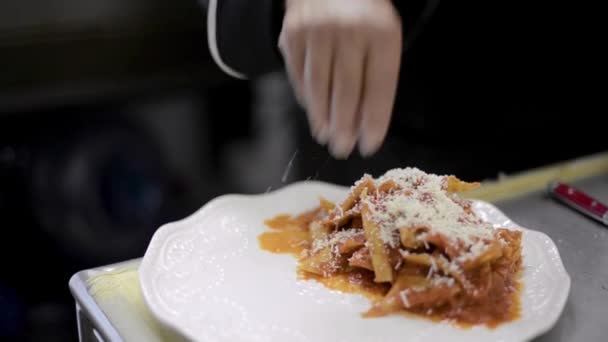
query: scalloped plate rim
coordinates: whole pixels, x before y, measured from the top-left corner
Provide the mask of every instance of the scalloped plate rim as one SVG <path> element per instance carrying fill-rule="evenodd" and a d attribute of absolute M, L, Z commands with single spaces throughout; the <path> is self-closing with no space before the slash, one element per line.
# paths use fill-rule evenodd
<path fill-rule="evenodd" d="M 212 211 L 217 207 L 231 201 L 250 200 L 261 198 L 277 197 L 301 187 L 315 186 L 322 188 L 328 188 L 334 191 L 347 191 L 348 187 L 320 181 L 309 180 L 295 182 L 274 190 L 265 193 L 251 194 L 227 194 L 219 196 L 211 200 L 190 215 L 182 219 L 167 223 L 159 227 L 154 234 L 146 251 L 138 270 L 140 281 L 140 285 L 145 303 L 151 313 L 161 324 L 182 334 L 188 339 L 196 340 L 198 336 L 193 336 L 178 326 L 170 317 L 156 301 L 153 287 L 146 286 L 149 274 L 152 270 L 152 263 L 156 260 L 153 246 L 162 245 L 160 240 L 167 237 L 169 233 L 173 233 L 181 229 L 194 229 L 188 225 L 199 220 L 208 212 Z M 509 228 L 520 230 L 528 234 L 533 234 L 546 241 L 550 242 L 550 249 L 556 253 L 556 265 L 561 273 L 559 275 L 563 276 L 566 283 L 565 289 L 561 291 L 556 302 L 557 313 L 552 315 L 550 319 L 544 321 L 532 332 L 525 336 L 521 336 L 522 341 L 529 341 L 547 332 L 556 324 L 564 309 L 568 299 L 571 287 L 571 278 L 564 265 L 558 248 L 550 236 L 543 232 L 527 228 L 516 223 L 494 205 L 486 201 L 471 199 L 476 205 L 487 208 L 507 220 L 513 225 Z"/>

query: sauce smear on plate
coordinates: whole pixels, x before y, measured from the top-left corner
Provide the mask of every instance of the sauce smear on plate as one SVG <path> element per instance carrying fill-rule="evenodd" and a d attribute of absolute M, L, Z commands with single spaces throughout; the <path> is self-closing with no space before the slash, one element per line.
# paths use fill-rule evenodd
<path fill-rule="evenodd" d="M 509 273 L 493 272 L 488 296 L 484 296 L 482 300 L 460 306 L 448 305 L 418 309 L 414 308 L 399 312 L 409 318 L 416 317 L 422 317 L 436 321 L 448 321 L 464 328 L 482 324 L 490 328 L 494 328 L 501 324 L 517 319 L 520 315 L 520 304 L 519 299 L 522 286 L 518 278 L 509 276 Z M 277 254 L 290 254 L 301 261 L 312 247 L 313 239 L 309 227 L 310 223 L 317 218 L 323 209 L 317 208 L 297 216 L 279 215 L 264 222 L 270 229 L 259 236 L 259 243 L 261 248 L 266 251 Z M 321 276 L 298 269 L 298 279 L 317 281 L 329 289 L 343 292 L 363 295 L 374 303 L 380 301 L 389 291 L 391 284 L 374 282 L 374 275 L 372 271 L 357 268 L 351 269 L 347 272 Z M 371 309 L 362 316 L 368 318 L 386 315 L 377 311 L 373 305 Z M 423 270 L 410 269 L 413 275 L 420 276 Z"/>

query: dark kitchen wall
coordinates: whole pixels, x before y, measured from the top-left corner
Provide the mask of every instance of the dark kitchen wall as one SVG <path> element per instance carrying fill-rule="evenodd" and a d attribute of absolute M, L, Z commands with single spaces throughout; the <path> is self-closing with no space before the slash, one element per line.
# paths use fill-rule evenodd
<path fill-rule="evenodd" d="M 140 92 L 148 92 L 199 84 L 203 79 L 206 84 L 225 79 L 212 63 L 207 51 L 204 27 L 204 14 L 195 1 L 181 0 L 166 2 L 154 0 L 148 1 L 80 1 L 68 0 L 52 1 L 27 0 L 23 1 L 3 1 L 0 5 L 0 62 L 3 68 L 0 78 L 0 112 L 77 102 L 86 102 L 111 99 Z"/>
<path fill-rule="evenodd" d="M 70 276 L 77 271 L 142 256 L 151 236 L 161 224 L 187 216 L 213 197 L 230 192 L 259 192 L 282 185 L 283 171 L 294 151 L 294 122 L 286 115 L 294 105 L 284 76 L 280 72 L 252 81 L 233 81 L 223 74 L 211 59 L 207 47 L 204 12 L 196 1 L 183 0 L 169 1 L 147 0 L 117 1 L 51 0 L 0 1 L 0 212 L 3 230 L 0 258 L 3 262 L 0 286 L 0 340 L 33 341 L 70 341 L 76 338 L 75 312 L 67 284 Z"/>

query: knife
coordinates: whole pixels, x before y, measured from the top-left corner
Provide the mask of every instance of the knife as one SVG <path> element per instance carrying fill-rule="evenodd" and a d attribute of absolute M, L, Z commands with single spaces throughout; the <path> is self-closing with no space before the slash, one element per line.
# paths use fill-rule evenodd
<path fill-rule="evenodd" d="M 591 218 L 607 226 L 608 226 L 608 206 L 580 190 L 564 183 L 556 181 L 549 184 L 548 191 L 551 196 L 573 209 L 574 209 Z"/>

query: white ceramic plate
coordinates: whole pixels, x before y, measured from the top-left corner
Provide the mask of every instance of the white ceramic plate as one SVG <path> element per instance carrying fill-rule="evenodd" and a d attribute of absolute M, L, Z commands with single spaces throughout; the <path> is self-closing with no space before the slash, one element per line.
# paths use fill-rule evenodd
<path fill-rule="evenodd" d="M 257 236 L 267 229 L 262 221 L 281 213 L 297 213 L 316 206 L 320 195 L 335 201 L 343 199 L 348 189 L 317 182 L 300 182 L 274 192 L 256 196 L 228 195 L 217 198 L 186 219 L 163 226 L 154 235 L 139 270 L 143 293 L 148 306 L 158 320 L 196 341 L 350 341 L 526 341 L 550 329 L 555 323 L 563 310 L 570 288 L 570 280 L 553 241 L 545 234 L 519 227 L 491 204 L 476 201 L 473 208 L 483 218 L 498 226 L 523 230 L 524 282 L 521 319 L 492 330 L 482 327 L 460 329 L 449 324 L 399 316 L 365 319 L 360 316 L 371 304 L 361 295 L 345 294 L 330 290 L 315 282 L 296 280 L 296 260 L 290 255 L 272 254 L 259 249 Z"/>

